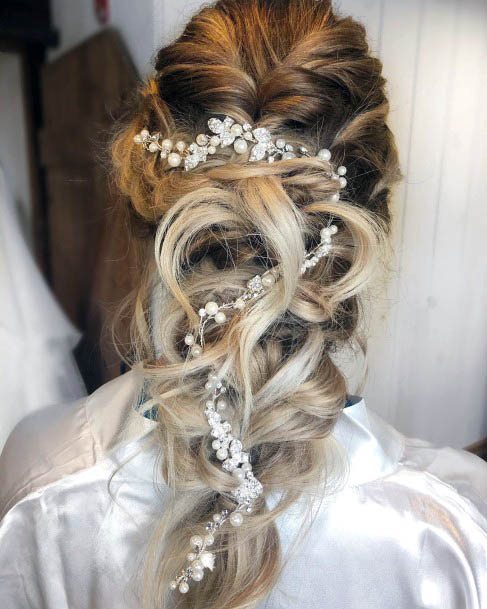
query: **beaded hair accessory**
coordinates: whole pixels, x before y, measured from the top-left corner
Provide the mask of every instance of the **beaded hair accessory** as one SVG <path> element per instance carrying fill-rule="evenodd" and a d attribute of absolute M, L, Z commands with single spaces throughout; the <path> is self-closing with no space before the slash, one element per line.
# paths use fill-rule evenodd
<path fill-rule="evenodd" d="M 228 405 L 226 397 L 227 389 L 219 372 L 212 369 L 205 385 L 204 413 L 208 423 L 212 440 L 211 446 L 223 469 L 232 476 L 237 484 L 231 495 L 236 506 L 214 513 L 206 525 L 206 531 L 191 536 L 190 543 L 191 549 L 187 556 L 187 564 L 170 584 L 170 590 L 178 590 L 184 594 L 188 592 L 190 580 L 198 582 L 203 579 L 205 569 L 214 570 L 215 555 L 211 550 L 217 532 L 228 522 L 236 528 L 243 523 L 244 514 L 252 512 L 256 501 L 263 493 L 262 484 L 254 475 L 249 453 L 245 451 L 242 441 L 232 433 L 232 426 L 223 416 Z M 241 125 L 228 116 L 223 119 L 209 118 L 208 125 L 212 135 L 199 134 L 191 145 L 179 140 L 174 146 L 172 139 L 163 139 L 159 132 L 152 134 L 145 128 L 133 139 L 151 153 L 157 153 L 172 168 L 179 167 L 183 161 L 186 172 L 206 161 L 208 156 L 215 154 L 217 147 L 224 148 L 232 144 L 238 154 L 245 154 L 250 147 L 249 161 L 258 161 L 266 159 L 270 162 L 294 158 L 298 155 L 310 157 L 308 150 L 302 146 L 296 150 L 281 138 L 274 140 L 266 128 L 254 128 L 248 123 Z M 199 323 L 195 333 L 188 333 L 184 339 L 190 357 L 199 357 L 203 353 L 205 332 L 211 324 L 224 324 L 230 316 L 240 314 L 255 301 L 265 295 L 279 279 L 279 268 L 275 267 L 260 275 L 256 275 L 249 280 L 242 292 L 236 299 L 221 304 L 210 300 L 199 311 Z M 328 255 L 332 248 L 332 238 L 337 232 L 337 226 L 331 223 L 320 230 L 320 243 L 303 255 L 300 274 L 317 265 L 320 259 Z M 346 187 L 346 168 L 341 166 L 330 174 L 337 183 L 337 192 L 332 195 L 331 200 L 336 203 L 340 198 L 339 189 Z M 332 154 L 326 149 L 320 149 L 316 155 L 321 161 L 329 162 Z"/>
<path fill-rule="evenodd" d="M 162 161 L 166 161 L 169 168 L 177 168 L 183 163 L 185 171 L 193 169 L 216 153 L 218 148 L 225 148 L 233 144 L 233 148 L 237 154 L 245 154 L 250 149 L 249 161 L 253 162 L 267 159 L 269 163 L 279 160 L 293 159 L 299 156 L 310 157 L 308 149 L 301 145 L 297 149 L 282 138 L 273 139 L 269 130 L 263 127 L 254 128 L 248 123 L 239 124 L 230 117 L 226 116 L 223 120 L 213 117 L 208 120 L 209 135 L 202 133 L 197 135 L 195 141 L 188 144 L 181 140 L 174 143 L 170 138 L 163 139 L 161 132 L 150 133 L 146 128 L 134 136 L 134 142 L 141 145 L 148 151 L 152 153 L 157 153 Z M 346 168 L 341 165 L 331 177 L 337 180 L 340 188 L 344 188 L 347 183 L 345 176 Z M 330 161 L 331 157 L 330 151 L 324 148 L 319 150 L 316 157 L 324 161 Z"/>

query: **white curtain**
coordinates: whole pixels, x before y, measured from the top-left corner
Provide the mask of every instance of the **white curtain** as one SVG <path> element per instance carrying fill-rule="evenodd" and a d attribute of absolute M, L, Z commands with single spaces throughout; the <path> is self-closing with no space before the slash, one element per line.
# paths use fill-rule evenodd
<path fill-rule="evenodd" d="M 72 354 L 80 335 L 67 319 L 54 299 L 35 263 L 24 240 L 19 224 L 13 199 L 7 184 L 4 171 L 0 165 L 0 451 L 15 424 L 26 415 L 46 405 L 73 400 L 85 395 L 84 385 Z"/>

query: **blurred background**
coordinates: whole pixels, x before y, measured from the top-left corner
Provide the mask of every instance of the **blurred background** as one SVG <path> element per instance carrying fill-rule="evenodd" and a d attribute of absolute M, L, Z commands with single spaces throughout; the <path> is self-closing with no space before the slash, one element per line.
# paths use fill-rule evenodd
<path fill-rule="evenodd" d="M 117 195 L 110 189 L 104 156 L 109 129 L 140 78 L 149 73 L 155 50 L 178 35 L 189 16 L 205 2 L 173 0 L 2 0 L 0 7 L 0 334 L 0 447 L 19 418 L 44 405 L 78 398 L 120 373 L 120 359 L 112 347 L 108 326 L 115 306 L 137 281 L 131 244 L 124 235 L 124 217 L 116 212 Z M 343 0 L 334 4 L 343 14 L 351 14 L 366 25 L 372 50 L 382 59 L 391 103 L 390 125 L 397 138 L 404 180 L 395 192 L 394 205 L 393 256 L 388 284 L 378 285 L 369 296 L 372 314 L 365 328 L 369 340 L 368 375 L 363 392 L 370 407 L 405 434 L 482 453 L 487 450 L 487 155 L 486 151 L 487 47 L 487 0 Z M 348 357 L 351 388 L 359 372 Z"/>

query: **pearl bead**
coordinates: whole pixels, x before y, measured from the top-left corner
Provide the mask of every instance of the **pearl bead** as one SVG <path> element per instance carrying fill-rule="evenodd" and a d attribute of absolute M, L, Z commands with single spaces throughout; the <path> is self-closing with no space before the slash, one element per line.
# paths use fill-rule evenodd
<path fill-rule="evenodd" d="M 317 157 L 321 160 L 325 161 L 329 161 L 331 158 L 331 152 L 327 149 L 320 149 L 317 154 Z"/>
<path fill-rule="evenodd" d="M 246 131 L 243 135 L 244 138 L 249 141 L 253 139 L 253 136 L 251 131 Z"/>
<path fill-rule="evenodd" d="M 184 339 L 184 341 L 186 345 L 190 346 L 194 344 L 194 339 L 193 335 L 189 334 L 187 334 Z"/>
<path fill-rule="evenodd" d="M 331 201 L 334 203 L 338 203 L 340 199 L 340 194 L 338 193 L 334 193 L 331 198 Z"/>
<path fill-rule="evenodd" d="M 183 581 L 179 586 L 179 591 L 184 594 L 185 594 L 189 591 L 189 587 L 188 583 Z"/>
<path fill-rule="evenodd" d="M 142 139 L 144 139 L 148 138 L 150 134 L 148 130 L 147 129 L 143 129 L 140 133 L 140 137 L 141 135 Z"/>
<path fill-rule="evenodd" d="M 198 313 L 199 313 L 200 318 L 201 317 L 205 317 L 207 313 L 205 309 L 204 308 L 200 308 Z"/>
<path fill-rule="evenodd" d="M 336 234 L 338 231 L 338 227 L 336 225 L 332 225 L 329 227 L 329 231 L 330 230 L 332 234 Z"/>
<path fill-rule="evenodd" d="M 237 527 L 241 526 L 241 525 L 243 521 L 243 517 L 241 513 L 239 512 L 235 512 L 231 514 L 230 518 L 230 522 L 232 526 Z"/>
<path fill-rule="evenodd" d="M 326 228 L 321 229 L 320 234 L 321 238 L 324 239 L 330 237 L 331 233 L 331 231 L 329 227 L 324 227 Z"/>
<path fill-rule="evenodd" d="M 213 545 L 214 541 L 214 536 L 211 534 L 207 534 L 204 539 L 206 546 L 210 546 Z"/>
<path fill-rule="evenodd" d="M 232 125 L 230 130 L 232 134 L 232 135 L 239 136 L 242 134 L 243 130 L 241 125 L 237 123 L 236 123 Z"/>
<path fill-rule="evenodd" d="M 217 303 L 213 301 L 208 301 L 210 302 L 206 303 L 205 308 L 207 314 L 212 316 L 216 314 L 218 312 L 219 308 Z"/>
<path fill-rule="evenodd" d="M 197 345 L 193 345 L 191 349 L 191 354 L 195 357 L 197 357 L 201 355 L 202 354 L 202 350 L 201 346 Z"/>
<path fill-rule="evenodd" d="M 235 309 L 242 310 L 245 306 L 245 302 L 240 298 L 235 301 L 234 305 L 233 305 Z"/>
<path fill-rule="evenodd" d="M 190 562 L 194 561 L 196 558 L 196 554 L 192 552 L 191 552 L 187 554 L 187 560 Z"/>
<path fill-rule="evenodd" d="M 193 561 L 191 567 L 197 570 L 201 570 L 203 569 L 203 565 L 201 561 L 197 559 Z"/>
<path fill-rule="evenodd" d="M 214 146 L 209 146 L 208 149 L 207 148 L 209 154 L 212 155 L 216 153 L 216 147 Z"/>
<path fill-rule="evenodd" d="M 267 273 L 262 276 L 262 285 L 266 287 L 270 287 L 275 284 L 275 279 L 272 273 Z"/>
<path fill-rule="evenodd" d="M 217 409 L 220 411 L 225 410 L 227 406 L 227 404 L 226 400 L 222 399 L 219 399 L 217 402 Z"/>
<path fill-rule="evenodd" d="M 177 582 L 173 580 L 173 581 L 170 582 L 170 588 L 171 590 L 175 590 L 177 587 Z"/>
<path fill-rule="evenodd" d="M 161 143 L 161 147 L 167 151 L 169 151 L 173 148 L 173 144 L 172 140 L 168 139 L 164 139 Z"/>
<path fill-rule="evenodd" d="M 239 154 L 243 154 L 247 151 L 248 147 L 247 141 L 245 139 L 239 138 L 235 140 L 234 145 L 234 150 Z"/>
<path fill-rule="evenodd" d="M 181 163 L 181 159 L 182 161 L 180 154 L 172 152 L 168 155 L 167 159 L 168 163 L 171 167 L 178 167 Z"/>
<path fill-rule="evenodd" d="M 226 319 L 226 316 L 224 312 L 222 311 L 218 311 L 215 316 L 214 318 L 216 323 L 221 324 L 225 323 Z"/>
<path fill-rule="evenodd" d="M 220 440 L 217 439 L 212 442 L 212 448 L 215 450 L 217 450 L 221 448 L 221 444 Z"/>
<path fill-rule="evenodd" d="M 216 455 L 218 459 L 222 461 L 226 459 L 228 456 L 228 451 L 225 449 L 221 448 L 217 450 Z"/>
<path fill-rule="evenodd" d="M 286 143 L 284 139 L 280 138 L 278 139 L 277 139 L 275 143 L 276 147 L 282 149 L 285 147 Z"/>
<path fill-rule="evenodd" d="M 196 138 L 196 143 L 200 146 L 205 146 L 208 142 L 208 136 L 204 134 L 198 134 Z"/>
<path fill-rule="evenodd" d="M 210 145 L 215 147 L 219 145 L 220 143 L 220 139 L 219 137 L 215 135 L 210 138 L 209 143 Z"/>
<path fill-rule="evenodd" d="M 176 143 L 175 147 L 179 152 L 183 152 L 184 151 L 186 147 L 186 143 L 183 141 L 181 140 Z"/>
<path fill-rule="evenodd" d="M 152 152 L 157 152 L 159 148 L 156 142 L 151 142 L 149 145 L 149 151 Z"/>
<path fill-rule="evenodd" d="M 205 384 L 205 389 L 208 391 L 210 391 L 214 389 L 215 387 L 215 383 L 211 381 L 207 381 Z"/>
<path fill-rule="evenodd" d="M 133 141 L 138 144 L 141 144 L 143 140 L 141 134 L 139 133 L 134 136 Z"/>
<path fill-rule="evenodd" d="M 192 574 L 192 579 L 195 581 L 200 581 L 203 579 L 204 575 L 203 569 L 194 569 L 193 567 Z"/>
<path fill-rule="evenodd" d="M 232 473 L 233 477 L 234 477 L 238 480 L 243 480 L 245 476 L 245 474 L 243 470 L 239 468 L 236 468 Z"/>
<path fill-rule="evenodd" d="M 347 182 L 346 178 L 342 177 L 339 178 L 339 183 L 341 188 L 345 188 L 347 184 Z"/>
<path fill-rule="evenodd" d="M 160 158 L 162 159 L 166 159 L 167 157 L 167 152 L 163 150 L 163 151 L 160 152 Z"/>
<path fill-rule="evenodd" d="M 212 518 L 215 523 L 217 523 L 221 522 L 222 518 L 220 514 L 219 513 L 215 513 Z"/>
<path fill-rule="evenodd" d="M 201 536 L 197 535 L 195 535 L 190 538 L 190 543 L 192 547 L 197 548 L 202 547 L 203 543 Z"/>
<path fill-rule="evenodd" d="M 288 151 L 283 153 L 282 158 L 283 160 L 287 160 L 294 159 L 296 155 L 292 152 L 290 151 Z"/>
<path fill-rule="evenodd" d="M 344 176 L 347 172 L 347 168 L 344 166 L 339 166 L 337 170 L 337 174 L 341 176 Z"/>

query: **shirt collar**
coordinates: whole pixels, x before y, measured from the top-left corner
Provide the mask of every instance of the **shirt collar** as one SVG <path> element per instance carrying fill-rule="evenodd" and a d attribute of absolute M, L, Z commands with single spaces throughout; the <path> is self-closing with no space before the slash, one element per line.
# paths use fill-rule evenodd
<path fill-rule="evenodd" d="M 335 424 L 332 434 L 341 456 L 345 458 L 348 472 L 346 485 L 352 486 L 383 477 L 395 470 L 404 448 L 404 439 L 402 435 L 373 412 L 367 408 L 363 398 L 353 398 L 351 405 L 345 408 Z"/>

